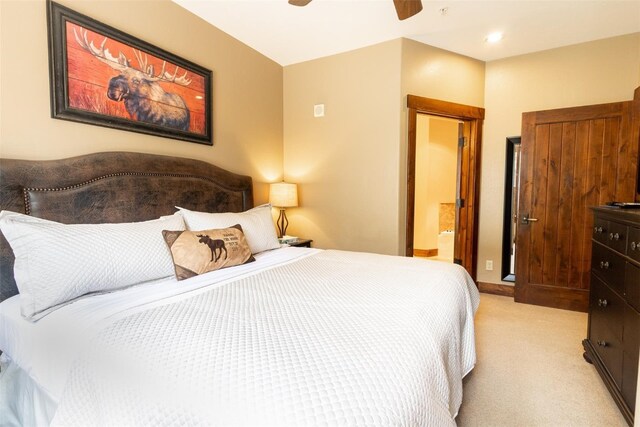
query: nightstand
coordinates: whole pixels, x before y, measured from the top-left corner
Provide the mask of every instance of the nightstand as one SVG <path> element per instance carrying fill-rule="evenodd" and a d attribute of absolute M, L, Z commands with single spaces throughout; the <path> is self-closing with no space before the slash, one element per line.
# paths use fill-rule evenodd
<path fill-rule="evenodd" d="M 300 239 L 286 243 L 290 246 L 299 247 L 306 247 L 310 248 L 313 241 L 314 240 L 306 239 L 302 239 L 298 238 Z"/>

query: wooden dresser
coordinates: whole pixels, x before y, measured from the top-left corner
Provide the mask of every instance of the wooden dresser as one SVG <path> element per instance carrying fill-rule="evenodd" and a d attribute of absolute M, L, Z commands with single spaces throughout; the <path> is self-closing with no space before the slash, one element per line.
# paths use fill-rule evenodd
<path fill-rule="evenodd" d="M 640 211 L 606 207 L 593 208 L 594 216 L 594 224 L 592 238 L 592 255 L 588 337 L 583 343 L 586 360 L 593 363 L 630 426 L 633 424 L 638 372 L 638 363 L 640 344 Z"/>

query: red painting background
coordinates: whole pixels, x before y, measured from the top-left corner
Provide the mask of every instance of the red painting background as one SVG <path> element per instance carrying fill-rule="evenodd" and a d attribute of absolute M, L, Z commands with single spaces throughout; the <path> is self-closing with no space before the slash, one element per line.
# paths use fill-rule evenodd
<path fill-rule="evenodd" d="M 81 47 L 75 39 L 73 28 L 81 38 L 81 31 L 86 30 L 88 41 L 93 43 L 95 47 L 99 48 L 106 37 L 107 41 L 105 47 L 116 59 L 121 51 L 130 62 L 131 67 L 140 70 L 140 66 L 134 54 L 134 48 L 130 46 L 117 41 L 73 23 L 66 21 L 67 59 L 69 99 L 69 106 L 73 108 L 125 119 L 135 122 L 126 110 L 123 102 L 117 102 L 107 97 L 107 89 L 111 78 L 120 75 L 119 71 L 102 62 Z M 157 82 L 165 91 L 179 95 L 185 102 L 190 112 L 190 121 L 189 132 L 205 135 L 206 131 L 205 102 L 205 77 L 192 71 L 179 68 L 178 77 L 182 76 L 187 71 L 187 78 L 192 80 L 188 86 L 184 86 L 171 82 Z M 163 60 L 156 57 L 142 50 L 136 49 L 146 55 L 148 65 L 153 65 L 157 75 L 162 68 Z M 176 65 L 167 61 L 165 70 L 172 74 L 176 71 Z"/>

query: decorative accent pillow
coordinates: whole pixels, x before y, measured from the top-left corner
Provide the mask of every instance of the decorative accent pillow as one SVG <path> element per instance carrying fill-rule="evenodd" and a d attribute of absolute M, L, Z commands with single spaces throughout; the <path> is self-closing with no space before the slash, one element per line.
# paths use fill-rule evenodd
<path fill-rule="evenodd" d="M 14 274 L 20 294 L 22 316 L 34 322 L 62 304 L 86 294 L 113 290 L 174 275 L 171 257 L 162 236 L 162 229 L 186 229 L 182 217 L 177 214 L 150 221 L 134 223 L 78 224 L 68 225 L 3 210 L 0 214 L 0 229 L 8 241 L 15 256 Z"/>
<path fill-rule="evenodd" d="M 280 247 L 271 212 L 271 205 L 267 204 L 239 213 L 211 213 L 192 211 L 183 208 L 177 207 L 183 216 L 188 229 L 192 231 L 203 230 L 218 229 L 230 227 L 236 224 L 240 224 L 245 235 L 252 253 L 255 254 L 268 250 Z"/>
<path fill-rule="evenodd" d="M 162 231 L 163 235 L 172 255 L 177 280 L 182 280 L 223 268 L 244 264 L 255 260 L 247 243 L 241 226 L 237 224 L 230 228 L 199 231 Z"/>

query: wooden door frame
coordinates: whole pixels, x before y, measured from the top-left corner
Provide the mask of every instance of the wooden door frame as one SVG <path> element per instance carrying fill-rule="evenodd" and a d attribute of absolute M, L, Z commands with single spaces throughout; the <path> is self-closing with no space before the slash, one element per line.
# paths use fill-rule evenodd
<path fill-rule="evenodd" d="M 476 107 L 412 95 L 407 95 L 408 119 L 407 187 L 406 236 L 406 256 L 413 256 L 414 242 L 415 196 L 416 142 L 417 114 L 425 114 L 455 119 L 471 123 L 469 170 L 470 176 L 469 197 L 466 201 L 469 213 L 467 224 L 468 235 L 467 250 L 462 259 L 462 263 L 475 281 L 476 275 L 477 241 L 479 205 L 479 194 L 482 127 L 485 114 L 484 108 Z"/>

